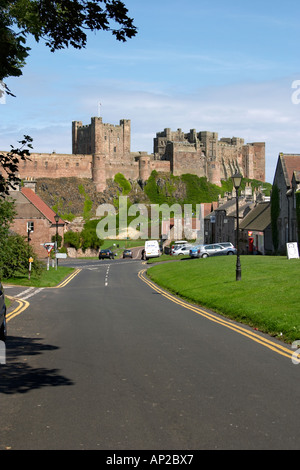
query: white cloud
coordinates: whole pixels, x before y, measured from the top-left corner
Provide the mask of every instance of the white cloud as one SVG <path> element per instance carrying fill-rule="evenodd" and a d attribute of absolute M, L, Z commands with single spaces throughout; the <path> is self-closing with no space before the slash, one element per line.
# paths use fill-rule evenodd
<path fill-rule="evenodd" d="M 194 128 L 198 131 L 206 130 L 218 132 L 219 138 L 236 136 L 244 138 L 246 142 L 259 141 L 266 141 L 266 179 L 272 183 L 276 162 L 279 152 L 300 152 L 300 105 L 294 105 L 291 100 L 293 78 L 288 78 L 276 81 L 259 83 L 241 83 L 228 86 L 203 87 L 189 94 L 170 89 L 166 91 L 165 86 L 158 81 L 150 85 L 139 81 L 116 81 L 110 82 L 106 80 L 94 82 L 88 87 L 83 84 L 73 83 L 67 91 L 58 91 L 43 107 L 38 106 L 38 98 L 32 107 L 32 93 L 27 103 L 24 97 L 24 105 L 18 108 L 18 117 L 7 115 L 7 122 L 0 125 L 0 148 L 7 148 L 26 133 L 34 137 L 34 151 L 44 152 L 71 153 L 71 120 L 79 120 L 86 124 L 90 124 L 90 118 L 97 115 L 99 100 L 101 104 L 101 114 L 104 122 L 118 124 L 120 119 L 130 119 L 132 128 L 132 151 L 153 151 L 153 139 L 156 133 L 168 127 L 174 130 L 181 128 L 185 133 Z M 1 106 L 0 112 L 9 105 Z M 79 98 L 70 100 L 71 95 Z"/>

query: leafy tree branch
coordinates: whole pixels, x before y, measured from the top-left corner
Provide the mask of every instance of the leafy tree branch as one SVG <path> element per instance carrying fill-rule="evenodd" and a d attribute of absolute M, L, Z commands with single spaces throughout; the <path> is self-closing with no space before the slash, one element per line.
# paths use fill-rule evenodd
<path fill-rule="evenodd" d="M 46 45 L 52 52 L 72 46 L 77 49 L 85 48 L 87 43 L 87 32 L 108 31 L 119 41 L 124 42 L 137 34 L 137 29 L 133 23 L 133 19 L 128 16 L 128 10 L 123 2 L 119 0 L 59 0 L 55 1 L 45 0 L 0 0 L 1 11 L 0 16 L 0 81 L 11 76 L 17 77 L 23 74 L 21 70 L 24 65 L 31 49 L 25 44 L 29 35 L 33 36 L 36 41 L 44 40 Z"/>
<path fill-rule="evenodd" d="M 32 149 L 32 144 L 30 143 L 34 140 L 30 136 L 24 135 L 24 139 L 17 143 L 21 144 L 19 148 L 15 148 L 11 145 L 11 151 L 7 153 L 0 153 L 0 196 L 2 197 L 9 192 L 10 189 L 15 189 L 15 185 L 20 183 L 21 181 L 17 175 L 18 170 L 19 160 L 25 160 L 29 157 L 30 153 L 30 149 Z M 4 170 L 4 175 L 2 171 L 2 170 Z"/>

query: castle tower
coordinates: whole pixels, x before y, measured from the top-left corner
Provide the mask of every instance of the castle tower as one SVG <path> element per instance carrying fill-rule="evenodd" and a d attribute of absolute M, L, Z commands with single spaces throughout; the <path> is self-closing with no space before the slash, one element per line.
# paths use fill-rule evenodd
<path fill-rule="evenodd" d="M 130 120 L 121 120 L 119 125 L 115 126 L 111 124 L 102 123 L 102 117 L 92 117 L 90 125 L 82 126 L 82 122 L 76 120 L 72 124 L 72 146 L 74 154 L 78 153 L 89 154 L 93 155 L 92 162 L 92 178 L 96 185 L 98 191 L 103 191 L 106 186 L 107 173 L 106 169 L 108 164 L 114 164 L 118 168 L 131 162 L 130 148 L 131 138 L 131 124 Z"/>
<path fill-rule="evenodd" d="M 150 175 L 150 156 L 148 155 L 141 155 L 139 158 L 139 176 L 142 181 L 147 181 Z"/>
<path fill-rule="evenodd" d="M 204 147 L 204 152 L 206 156 L 206 174 L 207 178 L 211 183 L 219 185 L 221 176 L 220 167 L 220 163 L 218 157 L 218 133 L 214 132 L 203 131 L 199 133 L 199 139 Z"/>

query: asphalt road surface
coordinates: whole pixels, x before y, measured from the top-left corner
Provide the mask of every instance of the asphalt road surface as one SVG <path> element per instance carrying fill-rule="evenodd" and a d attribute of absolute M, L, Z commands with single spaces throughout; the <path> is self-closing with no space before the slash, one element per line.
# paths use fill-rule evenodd
<path fill-rule="evenodd" d="M 148 284 L 145 275 L 140 272 L 147 267 L 139 260 L 65 261 L 81 269 L 71 281 L 58 288 L 47 289 L 7 288 L 5 293 L 21 299 L 15 316 L 9 319 L 6 364 L 0 364 L 0 389 L 1 411 L 0 449 L 76 449 L 135 450 L 276 449 L 299 449 L 300 393 L 300 366 L 293 363 L 290 357 L 279 352 L 278 342 L 265 343 L 267 337 L 256 332 L 256 340 L 247 334 L 248 329 L 237 330 L 234 322 L 223 324 L 219 315 L 205 316 L 205 311 L 191 308 L 164 295 L 163 291 Z"/>

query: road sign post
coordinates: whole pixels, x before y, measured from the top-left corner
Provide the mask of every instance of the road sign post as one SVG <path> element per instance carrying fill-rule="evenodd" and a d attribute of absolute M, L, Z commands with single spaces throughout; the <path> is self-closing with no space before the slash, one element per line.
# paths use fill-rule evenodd
<path fill-rule="evenodd" d="M 29 268 L 28 277 L 29 281 L 31 277 L 31 268 L 33 260 L 33 259 L 31 256 L 29 259 Z"/>
<path fill-rule="evenodd" d="M 51 242 L 42 244 L 47 251 L 48 255 L 47 264 L 47 270 L 49 270 L 50 260 L 50 254 L 52 250 L 54 247 L 55 243 L 49 243 Z"/>

